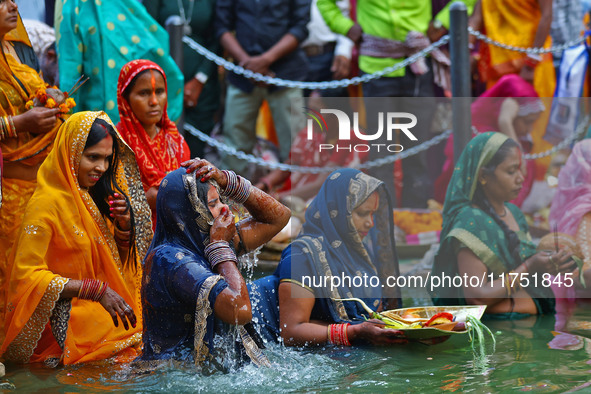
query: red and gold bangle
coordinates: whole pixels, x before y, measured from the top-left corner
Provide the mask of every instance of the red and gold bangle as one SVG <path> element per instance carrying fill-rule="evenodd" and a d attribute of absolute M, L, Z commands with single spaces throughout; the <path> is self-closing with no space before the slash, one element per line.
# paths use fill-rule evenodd
<path fill-rule="evenodd" d="M 8 127 L 9 135 L 14 138 L 17 138 L 17 131 L 14 125 L 13 118 L 13 117 L 9 115 L 9 116 L 6 117 L 8 122 Z"/>
<path fill-rule="evenodd" d="M 351 346 L 351 343 L 348 336 L 348 328 L 350 325 L 350 323 L 346 323 L 345 325 L 344 323 L 343 333 L 343 337 L 344 345 L 347 346 Z"/>
<path fill-rule="evenodd" d="M 108 284 L 104 282 L 101 282 L 101 287 L 99 291 L 97 296 L 96 301 L 100 301 L 106 292 L 107 288 L 108 288 Z"/>
<path fill-rule="evenodd" d="M 92 279 L 86 279 L 86 278 L 82 280 L 82 284 L 79 289 L 78 298 L 81 299 L 86 299 L 98 302 L 106 292 L 108 285 L 100 280 Z"/>
<path fill-rule="evenodd" d="M 352 346 L 348 338 L 347 327 L 351 324 L 347 323 L 341 324 L 330 324 L 328 327 L 328 339 L 330 343 L 337 345 Z"/>
<path fill-rule="evenodd" d="M 8 130 L 7 123 L 6 125 L 5 117 L 1 117 L 0 120 L 0 140 L 2 140 L 9 137 L 10 136 Z"/>

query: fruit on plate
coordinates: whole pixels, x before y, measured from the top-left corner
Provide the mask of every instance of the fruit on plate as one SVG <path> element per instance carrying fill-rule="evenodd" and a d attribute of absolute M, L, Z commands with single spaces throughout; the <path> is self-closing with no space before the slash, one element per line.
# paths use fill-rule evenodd
<path fill-rule="evenodd" d="M 452 323 L 454 318 L 452 314 L 447 312 L 440 312 L 431 317 L 424 325 L 424 326 L 429 327 L 438 325 L 443 324 Z"/>

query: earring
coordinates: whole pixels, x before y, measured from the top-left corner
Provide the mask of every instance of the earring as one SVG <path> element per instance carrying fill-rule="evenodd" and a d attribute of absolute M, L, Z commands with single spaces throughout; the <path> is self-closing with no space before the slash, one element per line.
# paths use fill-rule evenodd
<path fill-rule="evenodd" d="M 481 180 L 480 182 L 482 186 L 485 186 L 487 182 L 485 181 L 487 180 Z"/>

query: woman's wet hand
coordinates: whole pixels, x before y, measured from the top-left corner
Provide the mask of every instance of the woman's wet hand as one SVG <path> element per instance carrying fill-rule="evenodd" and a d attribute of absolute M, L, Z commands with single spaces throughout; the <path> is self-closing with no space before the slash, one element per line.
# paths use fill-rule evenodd
<path fill-rule="evenodd" d="M 129 331 L 129 324 L 135 329 L 137 321 L 135 314 L 132 308 L 122 297 L 109 287 L 99 302 L 103 307 L 112 317 L 115 327 L 118 327 L 118 315 L 121 320 L 125 329 Z"/>
<path fill-rule="evenodd" d="M 110 215 L 116 223 L 119 228 L 124 231 L 127 231 L 131 229 L 131 218 L 130 213 L 129 206 L 124 196 L 119 193 L 115 193 L 109 198 L 108 202 L 110 207 Z"/>
<path fill-rule="evenodd" d="M 362 323 L 349 326 L 347 329 L 350 341 L 361 340 L 376 345 L 405 344 L 409 342 L 402 331 L 394 329 L 386 328 L 384 322 L 373 319 Z"/>
<path fill-rule="evenodd" d="M 195 158 L 181 163 L 181 167 L 182 166 L 186 168 L 187 173 L 195 172 L 196 178 L 202 182 L 205 182 L 212 179 L 224 190 L 227 185 L 227 180 L 225 174 L 215 166 L 205 159 Z"/>
<path fill-rule="evenodd" d="M 215 219 L 213 224 L 210 230 L 210 238 L 211 242 L 223 240 L 231 243 L 233 239 L 236 234 L 236 228 L 234 218 L 234 216 L 228 207 L 224 206 L 221 210 L 220 215 Z"/>

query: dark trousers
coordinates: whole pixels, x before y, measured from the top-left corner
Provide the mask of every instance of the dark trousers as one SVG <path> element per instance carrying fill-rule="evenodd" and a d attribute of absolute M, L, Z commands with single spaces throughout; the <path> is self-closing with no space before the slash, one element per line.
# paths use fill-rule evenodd
<path fill-rule="evenodd" d="M 418 140 L 413 142 L 407 136 L 400 132 L 398 141 L 391 141 L 402 145 L 407 150 L 426 141 L 431 138 L 430 128 L 434 113 L 436 101 L 433 95 L 433 76 L 432 71 L 420 76 L 415 76 L 407 67 L 405 77 L 384 77 L 373 80 L 363 85 L 363 92 L 367 118 L 367 124 L 368 134 L 374 134 L 378 127 L 379 113 L 384 112 L 384 123 L 386 112 L 406 112 L 414 114 L 417 118 L 417 125 L 410 130 Z M 403 179 L 402 196 L 402 206 L 413 208 L 425 208 L 427 200 L 433 197 L 433 186 L 427 171 L 425 151 L 402 160 Z M 371 175 L 385 182 L 387 188 L 394 200 L 396 195 L 394 186 L 393 163 L 369 170 Z M 370 150 L 369 160 L 374 160 L 393 154 L 383 150 Z"/>

